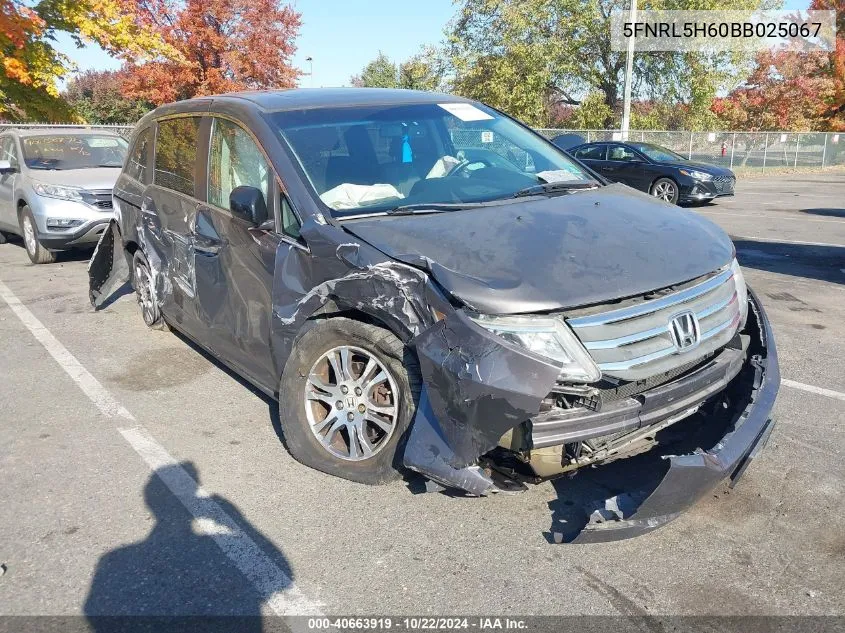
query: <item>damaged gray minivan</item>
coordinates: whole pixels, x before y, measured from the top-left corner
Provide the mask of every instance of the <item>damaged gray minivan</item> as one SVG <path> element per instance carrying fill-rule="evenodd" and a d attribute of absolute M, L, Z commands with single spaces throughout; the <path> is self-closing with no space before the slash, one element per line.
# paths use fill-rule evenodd
<path fill-rule="evenodd" d="M 439 485 L 476 495 L 522 490 L 525 485 L 665 446 L 679 428 L 693 450 L 666 456 L 660 482 L 650 490 L 632 490 L 607 500 L 607 510 L 588 521 L 577 538 L 597 541 L 642 533 L 667 522 L 722 480 L 737 477 L 768 438 L 780 374 L 771 330 L 761 304 L 745 284 L 731 240 L 711 221 L 619 184 L 610 184 L 529 129 L 484 104 L 444 94 L 374 89 L 321 89 L 234 94 L 202 98 L 163 106 L 141 119 L 133 135 L 128 159 L 114 190 L 116 220 L 102 238 L 89 267 L 92 303 L 98 308 L 125 282 L 131 279 L 146 324 L 175 328 L 278 401 L 285 443 L 297 461 L 358 482 L 380 483 L 410 468 Z"/>

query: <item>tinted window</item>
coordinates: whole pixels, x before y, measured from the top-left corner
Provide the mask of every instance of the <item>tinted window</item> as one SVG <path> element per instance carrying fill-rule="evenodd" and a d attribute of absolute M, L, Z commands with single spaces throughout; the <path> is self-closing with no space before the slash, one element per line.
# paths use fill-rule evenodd
<path fill-rule="evenodd" d="M 265 201 L 269 201 L 270 170 L 266 160 L 258 147 L 247 132 L 238 125 L 223 119 L 215 118 L 212 131 L 208 180 L 208 202 L 228 210 L 229 206 L 229 197 L 233 189 L 239 186 L 252 186 L 258 188 L 264 195 Z"/>
<path fill-rule="evenodd" d="M 14 145 L 14 139 L 11 137 L 6 137 L 1 139 L 0 140 L 0 160 L 8 160 L 11 166 L 17 169 L 19 165 Z"/>
<path fill-rule="evenodd" d="M 194 169 L 196 161 L 198 134 L 201 117 L 183 117 L 159 122 L 156 144 L 154 182 L 159 185 L 192 196 L 194 195 Z"/>
<path fill-rule="evenodd" d="M 633 150 L 624 146 L 611 146 L 609 152 L 608 160 L 616 161 L 631 162 L 640 161 L 640 159 Z"/>
<path fill-rule="evenodd" d="M 111 135 L 81 134 L 63 134 L 59 135 L 38 135 L 22 139 L 23 160 L 30 169 L 47 170 L 63 170 L 105 167 L 121 167 L 126 156 L 127 142 L 122 138 Z"/>
<path fill-rule="evenodd" d="M 582 160 L 604 160 L 605 154 L 605 146 L 600 145 L 598 146 L 590 146 L 579 149 L 575 153 L 575 157 Z"/>
<path fill-rule="evenodd" d="M 142 182 L 146 182 L 147 167 L 149 163 L 149 153 L 151 145 L 152 132 L 152 128 L 147 128 L 140 133 L 137 138 L 128 159 L 125 170 L 128 175 Z"/>

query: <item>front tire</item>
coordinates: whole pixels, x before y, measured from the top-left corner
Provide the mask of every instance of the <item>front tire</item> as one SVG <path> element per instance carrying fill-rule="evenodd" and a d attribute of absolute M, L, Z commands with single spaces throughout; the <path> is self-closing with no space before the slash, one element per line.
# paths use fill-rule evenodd
<path fill-rule="evenodd" d="M 677 204 L 679 196 L 679 187 L 671 178 L 659 178 L 652 186 L 650 194 L 662 200 L 671 204 Z"/>
<path fill-rule="evenodd" d="M 56 253 L 47 249 L 38 241 L 35 221 L 29 206 L 25 205 L 22 209 L 20 215 L 21 234 L 23 237 L 27 254 L 33 264 L 43 264 L 54 263 L 56 260 Z"/>
<path fill-rule="evenodd" d="M 415 357 L 396 336 L 382 327 L 346 318 L 318 320 L 298 339 L 282 374 L 279 391 L 279 414 L 285 442 L 292 456 L 301 463 L 329 474 L 366 484 L 379 484 L 395 479 L 400 475 L 405 436 L 416 409 L 421 381 Z"/>

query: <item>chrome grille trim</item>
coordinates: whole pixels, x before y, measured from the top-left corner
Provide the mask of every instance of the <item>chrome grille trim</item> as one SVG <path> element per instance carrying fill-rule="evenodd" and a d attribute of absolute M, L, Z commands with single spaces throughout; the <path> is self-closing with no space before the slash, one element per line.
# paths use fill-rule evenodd
<path fill-rule="evenodd" d="M 669 346 L 651 354 L 631 359 L 627 361 L 612 363 L 604 363 L 598 365 L 601 371 L 610 373 L 630 370 L 647 364 L 653 361 L 661 359 L 678 353 L 673 344 Z M 730 319 L 712 328 L 701 334 L 701 343 L 714 338 L 732 326 L 739 324 L 740 317 L 738 313 Z"/>
<path fill-rule="evenodd" d="M 645 331 L 613 339 L 597 341 L 588 341 L 583 344 L 587 350 L 611 349 L 621 347 L 653 338 L 669 332 L 668 323 Z M 724 309 L 737 300 L 737 293 L 735 290 L 729 298 L 695 313 L 696 317 L 699 321 Z M 705 334 L 703 332 L 700 338 L 703 342 Z M 602 369 L 602 364 L 598 366 Z"/>
<path fill-rule="evenodd" d="M 719 287 L 733 277 L 733 272 L 729 266 L 716 275 L 699 284 L 678 292 L 650 301 L 641 304 L 588 316 L 573 318 L 566 321 L 574 328 L 594 327 L 627 320 L 646 315 L 671 307 L 675 307 L 701 296 Z"/>
<path fill-rule="evenodd" d="M 727 345 L 734 336 L 742 320 L 742 312 L 739 303 L 741 278 L 735 278 L 733 268 L 729 267 L 720 270 L 705 280 L 673 293 L 621 308 L 615 307 L 605 312 L 566 320 L 602 373 L 610 377 L 627 381 L 639 381 L 672 371 L 677 367 L 704 357 Z M 682 349 L 671 332 L 673 319 L 686 312 L 692 313 L 698 337 L 694 345 Z"/>

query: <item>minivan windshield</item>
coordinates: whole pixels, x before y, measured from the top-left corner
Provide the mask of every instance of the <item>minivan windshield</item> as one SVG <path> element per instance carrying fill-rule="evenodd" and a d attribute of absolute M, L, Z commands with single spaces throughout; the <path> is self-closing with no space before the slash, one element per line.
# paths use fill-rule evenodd
<path fill-rule="evenodd" d="M 64 170 L 106 167 L 121 167 L 127 152 L 127 142 L 122 138 L 110 135 L 78 134 L 62 134 L 60 135 L 40 135 L 22 138 L 21 142 L 24 162 L 29 169 L 50 170 Z"/>
<path fill-rule="evenodd" d="M 687 162 L 687 158 L 668 149 L 654 144 L 639 142 L 631 142 L 630 145 L 644 154 L 650 159 L 656 162 L 664 163 L 681 162 Z"/>
<path fill-rule="evenodd" d="M 441 205 L 439 209 L 460 208 L 461 204 L 480 203 L 523 195 L 549 195 L 600 184 L 587 171 L 555 147 L 512 120 L 478 103 L 439 103 L 331 107 L 279 112 L 270 115 L 272 121 L 291 148 L 319 198 L 340 217 L 400 209 L 424 209 L 428 205 Z"/>

